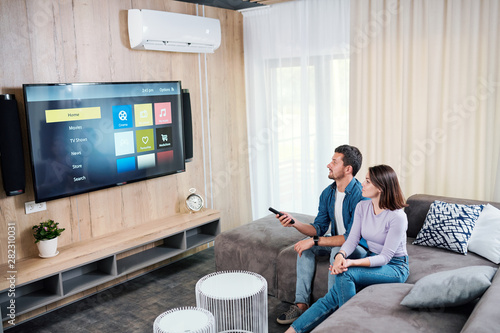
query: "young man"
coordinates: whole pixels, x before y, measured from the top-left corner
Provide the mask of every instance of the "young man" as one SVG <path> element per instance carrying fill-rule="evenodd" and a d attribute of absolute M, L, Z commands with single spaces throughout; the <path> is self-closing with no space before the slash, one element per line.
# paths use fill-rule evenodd
<path fill-rule="evenodd" d="M 316 265 L 315 256 L 329 255 L 331 264 L 335 255 L 348 237 L 352 224 L 355 208 L 359 201 L 363 200 L 361 183 L 354 177 L 361 167 L 362 156 L 359 150 L 355 147 L 347 145 L 343 145 L 336 148 L 331 161 L 327 166 L 329 173 L 328 177 L 335 181 L 325 189 L 320 196 L 318 213 L 313 224 L 306 224 L 296 220 L 294 224 L 290 224 L 292 216 L 287 214 L 280 217 L 276 215 L 284 227 L 293 227 L 305 235 L 310 237 L 296 243 L 294 248 L 297 253 L 297 274 L 295 304 L 291 306 L 289 310 L 279 316 L 277 322 L 281 324 L 290 324 L 302 314 L 310 306 L 311 287 Z M 358 258 L 366 256 L 366 250 L 359 245 L 349 258 Z M 328 290 L 333 286 L 335 276 L 328 273 Z M 359 244 L 366 245 L 363 239 Z"/>

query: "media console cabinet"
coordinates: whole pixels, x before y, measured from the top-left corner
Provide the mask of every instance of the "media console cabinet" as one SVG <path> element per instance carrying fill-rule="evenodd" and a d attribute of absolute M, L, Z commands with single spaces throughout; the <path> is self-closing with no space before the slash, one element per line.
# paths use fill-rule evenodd
<path fill-rule="evenodd" d="M 0 331 L 3 332 L 3 322 L 8 323 L 11 299 L 15 300 L 15 317 L 43 307 L 89 289 L 120 278 L 125 281 L 137 276 L 128 275 L 159 263 L 189 250 L 213 241 L 220 232 L 220 212 L 208 209 L 201 212 L 186 214 L 180 214 L 89 240 L 75 243 L 59 248 L 60 253 L 55 257 L 46 259 L 32 257 L 17 261 L 14 270 L 5 265 L 0 266 L 2 277 L 0 283 L 0 308 L 2 320 Z M 15 297 L 12 297 L 11 282 L 9 278 L 15 275 Z"/>

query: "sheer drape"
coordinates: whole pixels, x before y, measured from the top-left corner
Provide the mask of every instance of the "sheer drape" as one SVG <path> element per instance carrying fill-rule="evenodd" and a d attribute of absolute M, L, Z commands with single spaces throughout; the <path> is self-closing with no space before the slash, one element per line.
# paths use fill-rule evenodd
<path fill-rule="evenodd" d="M 326 167 L 334 152 L 335 147 L 348 141 L 349 62 L 348 58 L 349 36 L 349 2 L 345 0 L 306 0 L 282 3 L 261 9 L 244 12 L 244 42 L 250 171 L 253 214 L 254 219 L 270 213 L 266 210 L 271 205 L 280 210 L 313 214 L 317 214 L 318 200 L 321 190 L 330 183 Z"/>
<path fill-rule="evenodd" d="M 495 185 L 493 200 L 493 201 L 498 202 L 500 202 L 500 157 L 499 158 L 497 166 L 497 169 Z M 498 155 L 500 156 L 500 154 Z"/>
<path fill-rule="evenodd" d="M 390 164 L 398 171 L 406 196 L 422 193 L 491 200 L 499 200 L 500 174 L 499 158 L 500 152 L 500 2 L 496 0 L 487 1 L 457 0 L 406 0 L 396 1 L 370 0 L 352 0 L 351 5 L 350 143 L 360 148 L 365 157 L 361 174 L 365 174 L 368 166 L 380 163 Z"/>

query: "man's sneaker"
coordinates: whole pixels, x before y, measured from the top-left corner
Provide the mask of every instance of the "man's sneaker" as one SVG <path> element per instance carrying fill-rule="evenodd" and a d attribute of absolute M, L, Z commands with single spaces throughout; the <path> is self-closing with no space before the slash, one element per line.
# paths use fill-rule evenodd
<path fill-rule="evenodd" d="M 280 324 L 290 324 L 294 322 L 303 312 L 297 305 L 291 305 L 291 306 L 288 311 L 287 311 L 283 313 L 277 318 L 277 322 Z"/>

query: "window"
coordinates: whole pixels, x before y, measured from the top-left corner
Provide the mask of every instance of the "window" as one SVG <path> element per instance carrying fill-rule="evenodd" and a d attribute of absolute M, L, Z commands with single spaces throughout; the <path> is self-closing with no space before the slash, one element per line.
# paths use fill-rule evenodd
<path fill-rule="evenodd" d="M 269 62 L 269 80 L 272 92 L 270 96 L 272 112 L 276 120 L 273 124 L 276 128 L 271 132 L 277 135 L 273 140 L 272 155 L 276 158 L 274 174 L 276 179 L 278 207 L 283 210 L 306 212 L 314 215 L 317 213 L 318 199 L 321 192 L 331 181 L 327 177 L 326 167 L 336 147 L 342 144 L 348 143 L 348 132 L 349 60 L 344 58 L 316 57 L 305 63 L 299 59 L 275 61 Z"/>

